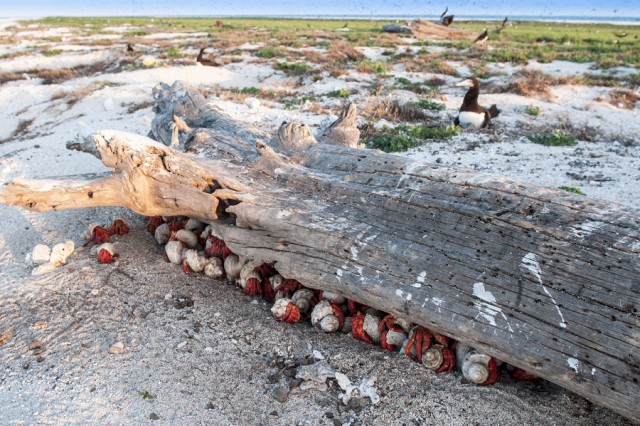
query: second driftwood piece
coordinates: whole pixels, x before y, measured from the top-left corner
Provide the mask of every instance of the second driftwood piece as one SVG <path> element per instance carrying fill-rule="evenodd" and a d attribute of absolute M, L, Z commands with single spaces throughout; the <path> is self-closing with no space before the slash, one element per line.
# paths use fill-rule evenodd
<path fill-rule="evenodd" d="M 2 191 L 0 201 L 37 210 L 122 205 L 144 215 L 189 216 L 211 224 L 233 251 L 258 263 L 273 262 L 282 276 L 295 278 L 308 287 L 332 291 L 409 320 L 452 337 L 560 385 L 635 420 L 640 420 L 640 352 L 640 278 L 640 216 L 638 210 L 544 188 L 526 187 L 510 180 L 475 172 L 419 164 L 407 158 L 344 146 L 357 144 L 354 106 L 316 139 L 302 122 L 286 123 L 272 140 L 262 130 L 241 124 L 210 105 L 195 89 L 177 81 L 173 86 L 159 85 L 154 92 L 157 103 L 152 135 L 161 142 L 121 132 L 105 131 L 74 147 L 92 153 L 117 172 L 97 180 L 77 180 L 73 182 L 15 180 Z"/>

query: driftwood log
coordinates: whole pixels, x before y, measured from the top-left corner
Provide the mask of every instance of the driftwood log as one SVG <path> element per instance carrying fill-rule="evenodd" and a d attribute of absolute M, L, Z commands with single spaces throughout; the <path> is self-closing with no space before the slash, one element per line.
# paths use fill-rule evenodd
<path fill-rule="evenodd" d="M 189 216 L 211 224 L 234 252 L 260 263 L 272 261 L 283 276 L 294 278 L 310 288 L 329 290 L 412 321 L 476 347 L 497 358 L 534 373 L 632 419 L 640 421 L 640 216 L 637 210 L 555 190 L 521 185 L 513 181 L 472 171 L 443 168 L 376 151 L 356 149 L 359 132 L 355 126 L 355 106 L 351 106 L 316 140 L 306 125 L 298 122 L 284 124 L 272 139 L 261 130 L 238 123 L 214 107 L 187 84 L 176 82 L 173 86 L 161 85 L 155 88 L 156 112 L 150 138 L 108 130 L 69 147 L 93 153 L 116 172 L 96 179 L 52 180 L 15 180 L 2 190 L 0 201 L 38 211 L 98 206 L 124 206 L 144 215 Z"/>

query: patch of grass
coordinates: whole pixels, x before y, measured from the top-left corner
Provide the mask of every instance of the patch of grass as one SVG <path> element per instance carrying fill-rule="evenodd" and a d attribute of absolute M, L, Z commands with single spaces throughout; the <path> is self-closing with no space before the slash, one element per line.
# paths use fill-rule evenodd
<path fill-rule="evenodd" d="M 436 91 L 425 82 L 413 82 L 406 78 L 402 77 L 397 77 L 393 87 L 414 92 L 420 94 L 430 93 L 434 93 Z"/>
<path fill-rule="evenodd" d="M 365 143 L 368 148 L 377 149 L 387 152 L 400 152 L 418 146 L 422 140 L 433 139 L 440 140 L 450 138 L 457 135 L 460 129 L 458 126 L 437 126 L 433 127 L 424 125 L 412 125 L 402 124 L 394 128 L 383 127 L 380 132 L 369 137 L 365 137 Z"/>
<path fill-rule="evenodd" d="M 527 97 L 538 96 L 549 96 L 549 87 L 558 83 L 555 79 L 538 70 L 531 70 L 523 69 L 516 74 L 503 88 L 504 91 Z"/>
<path fill-rule="evenodd" d="M 574 194 L 583 195 L 583 196 L 586 195 L 586 194 L 582 192 L 579 188 L 566 186 L 560 186 L 558 188 L 564 191 L 569 192 Z"/>
<path fill-rule="evenodd" d="M 140 396 L 144 399 L 146 400 L 147 399 L 152 400 L 156 397 L 149 392 L 145 390 L 146 391 L 139 391 L 138 394 Z"/>
<path fill-rule="evenodd" d="M 362 112 L 362 116 L 369 116 L 378 119 L 383 119 L 394 122 L 403 121 L 417 121 L 426 118 L 425 112 L 415 103 L 406 103 L 402 104 L 396 99 L 380 99 L 369 104 Z"/>
<path fill-rule="evenodd" d="M 251 95 L 258 95 L 261 93 L 261 89 L 260 89 L 256 87 L 245 87 L 237 89 L 232 89 L 232 93 Z"/>
<path fill-rule="evenodd" d="M 531 142 L 547 146 L 573 146 L 577 145 L 577 141 L 575 137 L 568 134 L 561 130 L 556 130 L 551 133 L 535 135 L 528 137 Z"/>
<path fill-rule="evenodd" d="M 381 135 L 369 139 L 365 139 L 365 145 L 371 149 L 379 149 L 385 152 L 402 152 L 419 145 L 420 141 L 415 138 L 405 134 L 390 134 L 388 135 Z"/>
<path fill-rule="evenodd" d="M 447 107 L 443 104 L 438 102 L 436 102 L 430 99 L 421 99 L 418 103 L 419 107 L 427 110 L 440 111 L 444 110 Z"/>
<path fill-rule="evenodd" d="M 300 75 L 307 72 L 312 68 L 308 64 L 301 62 L 292 63 L 286 62 L 276 62 L 273 67 L 277 70 L 285 71 L 284 72 L 289 75 Z"/>
<path fill-rule="evenodd" d="M 349 90 L 343 89 L 337 89 L 339 90 L 334 90 L 326 94 L 327 97 L 336 98 L 347 98 L 350 94 Z"/>
<path fill-rule="evenodd" d="M 255 54 L 255 56 L 263 58 L 268 58 L 268 59 L 276 57 L 280 57 L 284 56 L 284 52 L 282 49 L 272 46 L 271 46 L 258 50 Z"/>
<path fill-rule="evenodd" d="M 327 54 L 327 60 L 333 63 L 342 63 L 355 62 L 363 59 L 364 55 L 353 47 L 352 45 L 343 40 L 339 40 L 331 43 L 329 46 Z"/>
<path fill-rule="evenodd" d="M 356 67 L 359 72 L 377 74 L 375 75 L 382 76 L 386 75 L 389 71 L 389 65 L 387 62 L 368 60 L 370 59 L 363 59 L 357 62 L 357 67 Z"/>
<path fill-rule="evenodd" d="M 132 31 L 126 32 L 124 35 L 128 37 L 136 37 L 145 36 L 149 34 L 147 31 L 141 30 L 134 30 Z"/>
<path fill-rule="evenodd" d="M 186 56 L 186 54 L 185 54 L 177 48 L 173 48 L 168 49 L 165 54 L 167 58 L 180 58 Z"/>
<path fill-rule="evenodd" d="M 540 108 L 537 106 L 529 106 L 525 108 L 525 113 L 531 116 L 537 117 L 538 116 L 540 112 Z"/>
<path fill-rule="evenodd" d="M 62 50 L 56 49 L 52 49 L 54 50 L 50 50 L 42 51 L 41 53 L 42 55 L 47 57 L 56 56 L 62 53 Z"/>
<path fill-rule="evenodd" d="M 640 101 L 640 96 L 636 92 L 624 89 L 615 89 L 610 92 L 609 97 L 609 103 L 619 108 L 634 109 Z"/>

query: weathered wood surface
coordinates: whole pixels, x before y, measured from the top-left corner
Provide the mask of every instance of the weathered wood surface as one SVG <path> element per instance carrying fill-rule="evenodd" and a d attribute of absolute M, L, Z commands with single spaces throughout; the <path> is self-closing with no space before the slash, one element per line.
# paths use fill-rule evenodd
<path fill-rule="evenodd" d="M 453 26 L 447 26 L 419 19 L 408 22 L 408 26 L 415 37 L 421 40 L 449 41 L 454 40 L 464 40 L 464 39 L 473 41 L 480 33 L 468 30 L 467 30 Z"/>
<path fill-rule="evenodd" d="M 49 181 L 43 188 L 38 181 L 13 181 L 0 195 L 0 201 L 39 211 L 79 207 L 121 205 L 145 215 L 186 215 L 211 223 L 234 252 L 261 262 L 273 262 L 283 276 L 299 279 L 305 286 L 334 291 L 366 304 L 403 317 L 474 346 L 502 360 L 532 372 L 635 420 L 640 420 L 640 231 L 640 211 L 551 189 L 524 186 L 510 180 L 471 171 L 421 165 L 402 157 L 315 141 L 308 128 L 300 123 L 285 124 L 269 144 L 265 132 L 239 124 L 208 104 L 193 88 L 178 82 L 171 86 L 156 87 L 157 113 L 151 131 L 162 144 L 140 136 L 103 130 L 90 140 L 71 147 L 94 153 L 117 172 L 100 180 L 79 180 L 69 188 Z M 352 112 L 324 135 L 324 140 L 353 145 Z M 188 153 L 165 146 L 172 143 Z"/>

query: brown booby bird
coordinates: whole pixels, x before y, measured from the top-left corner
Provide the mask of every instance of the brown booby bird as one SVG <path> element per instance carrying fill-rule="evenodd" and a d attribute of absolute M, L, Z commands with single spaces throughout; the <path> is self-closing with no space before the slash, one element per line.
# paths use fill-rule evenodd
<path fill-rule="evenodd" d="M 217 65 L 214 60 L 208 59 L 203 57 L 204 52 L 206 48 L 201 48 L 197 56 L 196 61 L 201 64 L 205 66 L 217 66 Z"/>
<path fill-rule="evenodd" d="M 453 22 L 454 16 L 455 15 L 446 15 L 446 14 L 448 11 L 448 6 L 442 14 L 438 23 L 445 26 L 449 26 Z"/>
<path fill-rule="evenodd" d="M 483 32 L 475 39 L 473 43 L 481 43 L 485 42 L 488 38 L 488 30 L 485 28 Z"/>
<path fill-rule="evenodd" d="M 468 127 L 478 129 L 491 127 L 491 119 L 497 117 L 501 111 L 494 104 L 488 109 L 482 107 L 478 104 L 479 88 L 479 84 L 478 80 L 475 76 L 457 83 L 456 86 L 461 87 L 470 87 L 465 96 L 458 115 L 454 120 L 454 124 L 466 128 Z"/>
<path fill-rule="evenodd" d="M 133 52 L 135 51 L 132 45 L 128 43 L 127 46 L 127 52 Z"/>

